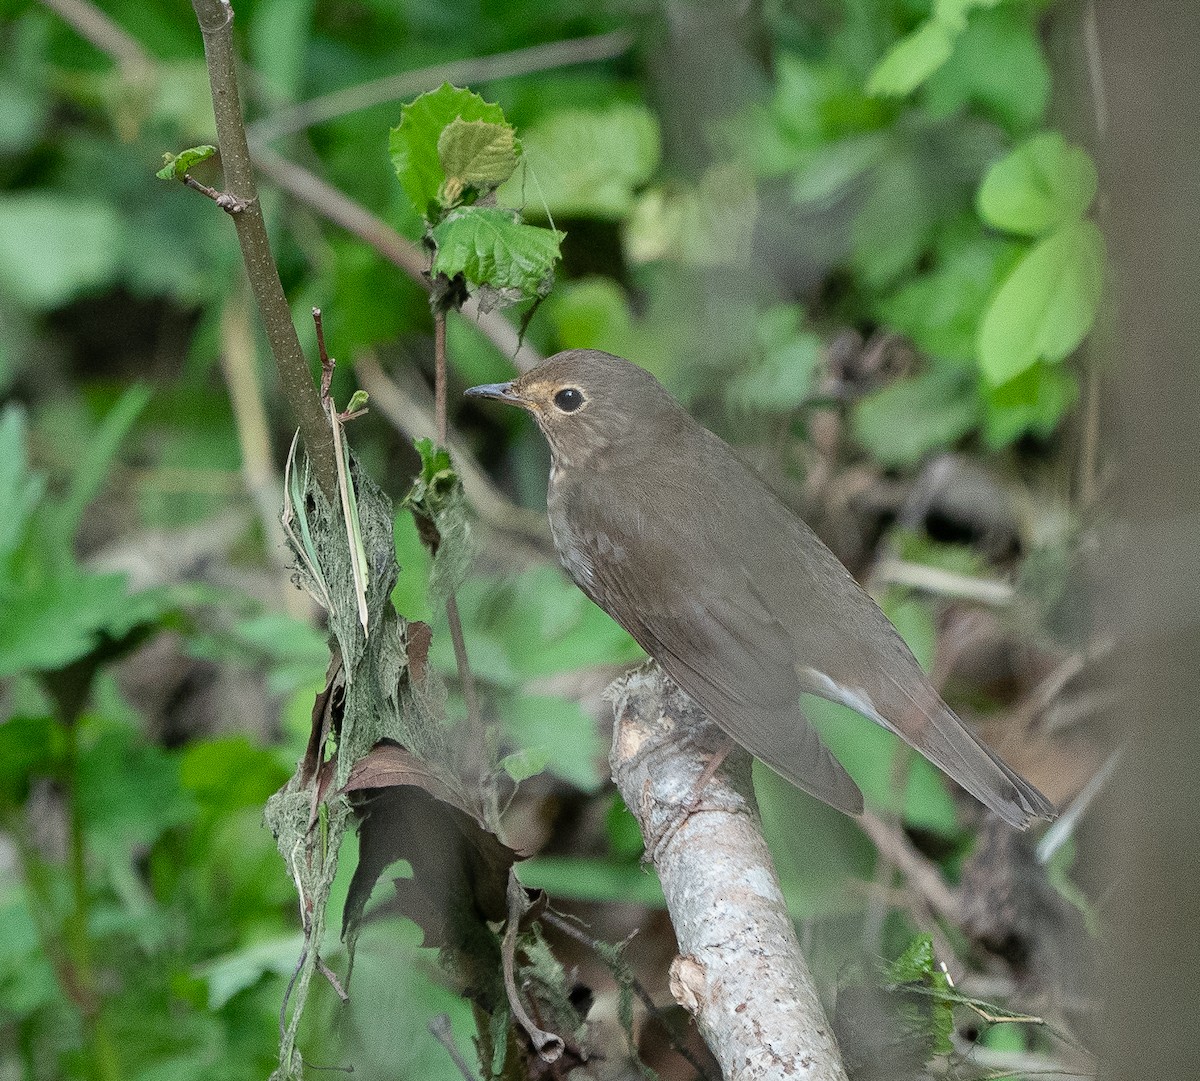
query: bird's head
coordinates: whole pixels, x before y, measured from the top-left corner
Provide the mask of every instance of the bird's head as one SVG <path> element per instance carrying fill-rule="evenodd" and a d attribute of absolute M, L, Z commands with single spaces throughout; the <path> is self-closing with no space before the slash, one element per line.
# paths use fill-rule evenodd
<path fill-rule="evenodd" d="M 549 443 L 556 462 L 562 466 L 602 460 L 613 447 L 627 446 L 632 438 L 657 421 L 680 414 L 681 408 L 650 373 L 619 357 L 596 350 L 577 350 L 561 352 L 512 382 L 472 387 L 465 392 L 468 397 L 493 399 L 515 405 L 531 413 Z"/>

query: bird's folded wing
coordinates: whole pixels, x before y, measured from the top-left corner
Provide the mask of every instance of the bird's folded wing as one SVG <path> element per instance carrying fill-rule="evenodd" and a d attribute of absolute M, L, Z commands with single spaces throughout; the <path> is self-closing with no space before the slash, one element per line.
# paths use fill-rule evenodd
<path fill-rule="evenodd" d="M 622 595 L 626 585 L 622 575 L 606 575 L 602 587 L 609 610 L 719 726 L 739 744 L 798 787 L 831 806 L 854 815 L 864 808 L 860 791 L 805 718 L 799 706 L 800 689 L 788 637 L 750 593 L 716 592 L 712 581 L 691 584 L 696 588 L 637 598 Z"/>

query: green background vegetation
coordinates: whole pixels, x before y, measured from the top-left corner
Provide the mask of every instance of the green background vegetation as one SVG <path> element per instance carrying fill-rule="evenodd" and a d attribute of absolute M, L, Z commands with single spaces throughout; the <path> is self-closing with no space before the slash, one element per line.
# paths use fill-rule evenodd
<path fill-rule="evenodd" d="M 251 133 L 265 139 L 289 105 L 405 71 L 423 72 L 404 100 L 455 76 L 439 65 L 513 51 L 470 82 L 516 126 L 523 155 L 499 202 L 566 233 L 553 292 L 516 313 L 537 350 L 601 347 L 640 362 L 747 456 L 872 586 L 922 662 L 935 665 L 947 598 L 887 579 L 885 561 L 1018 590 L 997 617 L 1006 635 L 1043 658 L 1060 656 L 1072 617 L 1060 604 L 1079 520 L 1095 490 L 1086 365 L 1078 353 L 1102 298 L 1104 246 L 1093 219 L 1097 185 L 1070 21 L 1050 3 L 1019 0 L 847 0 L 755 7 L 737 24 L 709 11 L 699 34 L 652 6 L 250 1 L 235 4 Z M 0 392 L 6 397 L 0 432 L 0 1077 L 259 1078 L 274 1067 L 281 996 L 301 945 L 294 890 L 260 814 L 300 757 L 327 660 L 323 632 L 290 588 L 246 474 L 245 415 L 231 406 L 229 355 L 240 349 L 258 371 L 276 470 L 292 435 L 268 353 L 253 320 L 233 229 L 205 198 L 154 179 L 164 152 L 214 140 L 200 36 L 186 4 L 104 2 L 100 8 L 141 47 L 106 56 L 45 6 L 0 0 Z M 601 686 L 641 654 L 555 567 L 535 538 L 478 529 L 476 565 L 459 592 L 467 644 L 505 770 L 523 783 L 508 816 L 515 839 L 540 850 L 521 877 L 594 914 L 608 901 L 658 906 L 658 883 L 639 868 L 637 832 L 607 783 Z M 355 386 L 351 360 L 373 355 L 421 400 L 433 362 L 427 293 L 363 243 L 264 182 L 261 194 L 285 288 L 311 358 L 311 307 L 323 308 L 343 404 Z M 385 911 L 363 930 L 350 1007 L 315 993 L 301 1042 L 311 1063 L 356 1063 L 356 1076 L 457 1077 L 426 1023 L 446 1011 L 469 1048 L 470 1010 L 440 978 L 415 925 Z M 894 959 L 915 932 L 901 905 L 878 912 L 876 851 L 856 826 L 763 775 L 760 790 L 792 911 L 812 930 L 819 976 L 836 987 L 848 939 L 875 920 L 871 949 Z M 875 809 L 909 825 L 952 878 L 972 847 L 973 819 L 932 769 L 900 757 L 891 737 L 832 706 L 811 709 Z M 415 241 L 423 227 L 387 155 L 399 100 L 345 111 L 271 143 Z M 462 438 L 513 501 L 536 511 L 544 497 L 546 450 L 525 419 L 458 401 L 462 387 L 511 377 L 512 365 L 467 319 L 450 322 L 451 416 Z M 430 663 L 449 681 L 448 715 L 463 713 L 448 633 L 413 522 L 397 513 L 398 610 L 435 627 Z M 975 516 L 936 521 L 912 494 L 937 460 L 980 473 L 1003 498 L 999 536 Z M 357 454 L 398 505 L 420 463 L 409 442 L 375 411 L 348 428 Z M 1002 721 L 1045 669 L 1040 661 L 1013 672 L 959 680 L 956 703 Z M 532 46 L 617 30 L 602 59 L 522 73 Z M 999 1027 L 992 1042 L 1025 1048 L 1026 1034 Z M 193 172 L 219 187 L 219 169 L 201 162 Z"/>

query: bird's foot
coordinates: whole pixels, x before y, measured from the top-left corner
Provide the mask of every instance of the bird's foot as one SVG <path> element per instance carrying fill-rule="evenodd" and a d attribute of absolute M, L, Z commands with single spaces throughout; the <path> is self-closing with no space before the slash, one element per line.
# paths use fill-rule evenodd
<path fill-rule="evenodd" d="M 730 739 L 723 746 L 711 754 L 703 770 L 694 783 L 687 801 L 674 812 L 647 842 L 642 862 L 656 862 L 671 841 L 689 818 L 701 808 L 701 803 L 705 790 L 736 745 Z"/>

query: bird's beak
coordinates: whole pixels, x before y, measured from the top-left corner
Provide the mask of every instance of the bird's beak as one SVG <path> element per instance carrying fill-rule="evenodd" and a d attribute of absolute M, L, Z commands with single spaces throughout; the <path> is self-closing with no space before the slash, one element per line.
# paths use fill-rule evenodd
<path fill-rule="evenodd" d="M 524 408 L 528 408 L 528 401 L 514 390 L 514 385 L 512 381 L 503 383 L 481 385 L 470 388 L 465 391 L 465 397 L 498 400 Z"/>

